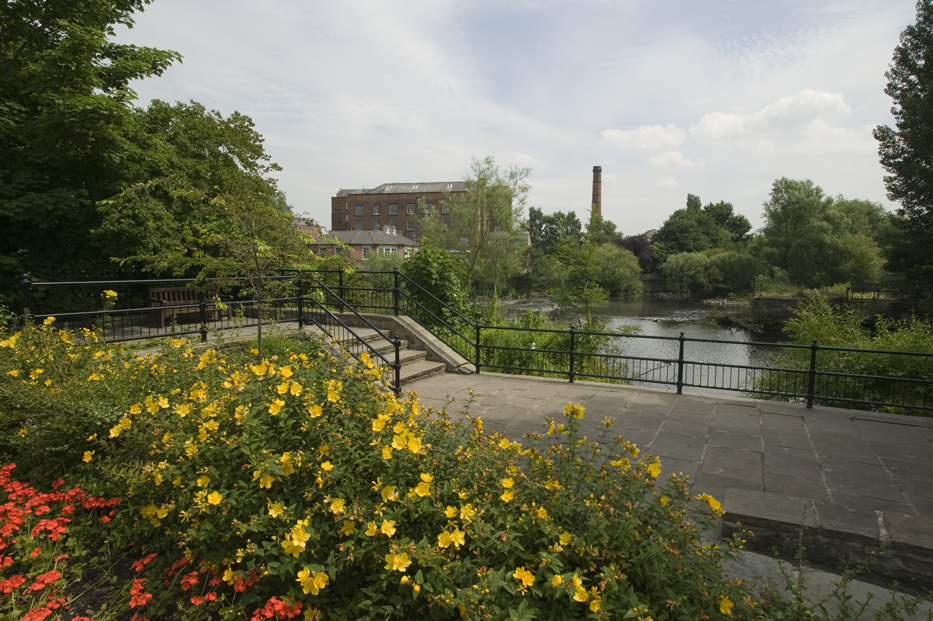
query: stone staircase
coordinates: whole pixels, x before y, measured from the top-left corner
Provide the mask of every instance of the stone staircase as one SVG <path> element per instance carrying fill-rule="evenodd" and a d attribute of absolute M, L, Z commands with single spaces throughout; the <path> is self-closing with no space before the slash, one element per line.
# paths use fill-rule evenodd
<path fill-rule="evenodd" d="M 401 381 L 403 385 L 411 381 L 445 373 L 446 365 L 442 362 L 431 362 L 426 359 L 427 352 L 408 348 L 408 341 L 402 340 L 400 349 L 401 375 Z M 354 328 L 353 330 L 372 347 L 386 358 L 390 362 L 394 362 L 394 346 L 392 342 L 380 336 L 378 332 L 370 328 Z M 354 346 L 355 337 L 349 336 L 341 342 L 348 349 L 354 351 L 359 350 L 359 346 Z M 383 361 L 373 355 L 374 362 L 384 366 Z"/>

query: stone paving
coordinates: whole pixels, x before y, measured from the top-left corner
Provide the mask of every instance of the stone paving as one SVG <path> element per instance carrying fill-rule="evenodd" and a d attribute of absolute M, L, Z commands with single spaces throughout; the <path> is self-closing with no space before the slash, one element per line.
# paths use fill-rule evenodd
<path fill-rule="evenodd" d="M 497 429 L 517 440 L 527 432 L 542 432 L 544 417 L 562 418 L 562 408 L 568 401 L 585 405 L 584 431 L 591 438 L 602 429 L 604 416 L 614 420 L 613 431 L 636 443 L 645 453 L 660 456 L 664 473 L 679 472 L 690 476 L 693 494 L 708 493 L 724 502 L 725 520 L 752 527 L 769 548 L 780 543 L 767 535 L 780 530 L 799 533 L 802 524 L 818 536 L 811 547 L 818 550 L 822 544 L 831 564 L 855 564 L 883 542 L 896 557 L 887 577 L 933 587 L 933 419 L 824 407 L 807 408 L 799 404 L 706 395 L 683 395 L 645 388 L 486 373 L 478 375 L 442 375 L 413 382 L 404 388 L 416 391 L 424 405 L 457 413 L 469 405 L 469 413 L 481 416 L 489 429 Z"/>

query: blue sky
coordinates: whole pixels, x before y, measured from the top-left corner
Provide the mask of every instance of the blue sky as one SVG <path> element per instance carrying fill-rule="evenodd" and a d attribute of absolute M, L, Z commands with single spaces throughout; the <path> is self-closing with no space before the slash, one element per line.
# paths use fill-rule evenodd
<path fill-rule="evenodd" d="M 272 159 L 283 167 L 278 183 L 296 210 L 329 225 L 329 198 L 341 187 L 373 187 L 383 183 L 458 180 L 468 174 L 472 157 L 494 156 L 501 167 L 527 166 L 532 169 L 529 203 L 548 212 L 574 210 L 584 218 L 590 204 L 592 166 L 603 168 L 603 213 L 627 235 L 658 227 L 693 192 L 705 202 L 728 200 L 757 227 L 773 181 L 781 177 L 810 178 L 831 195 L 868 199 L 895 208 L 886 198 L 871 127 L 893 123 L 884 78 L 900 33 L 916 17 L 914 0 L 654 0 L 354 0 L 309 2 L 298 0 L 155 0 L 119 40 L 179 51 L 185 58 L 161 77 L 135 84 L 141 106 L 156 98 L 172 102 L 195 100 L 228 116 L 234 109 L 252 117 Z"/>

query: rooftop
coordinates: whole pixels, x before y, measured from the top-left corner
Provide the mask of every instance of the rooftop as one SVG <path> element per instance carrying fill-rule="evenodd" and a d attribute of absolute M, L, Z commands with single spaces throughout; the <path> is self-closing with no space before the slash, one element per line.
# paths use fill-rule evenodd
<path fill-rule="evenodd" d="M 429 182 L 407 183 L 393 183 L 383 184 L 372 189 L 340 189 L 335 196 L 339 197 L 345 197 L 353 195 L 394 194 L 432 193 L 449 192 L 466 192 L 466 183 L 463 181 L 453 181 L 451 182 Z"/>
<path fill-rule="evenodd" d="M 418 243 L 406 237 L 381 231 L 349 230 L 351 231 L 333 231 L 329 233 L 324 237 L 315 241 L 316 244 L 331 244 L 333 239 L 336 239 L 343 243 L 348 245 L 391 246 L 417 246 Z"/>

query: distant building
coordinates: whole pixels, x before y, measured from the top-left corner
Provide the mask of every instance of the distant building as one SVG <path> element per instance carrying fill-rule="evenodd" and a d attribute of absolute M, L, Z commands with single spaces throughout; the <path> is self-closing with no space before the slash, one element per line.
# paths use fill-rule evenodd
<path fill-rule="evenodd" d="M 361 264 L 376 256 L 394 255 L 402 258 L 406 257 L 418 247 L 418 242 L 395 233 L 388 231 L 333 231 L 314 242 L 313 247 L 316 254 L 325 255 L 343 253 Z M 349 249 L 340 248 L 334 241 L 338 241 Z"/>
<path fill-rule="evenodd" d="M 384 184 L 372 189 L 341 189 L 332 199 L 332 231 L 381 231 L 387 226 L 395 229 L 398 233 L 412 240 L 419 240 L 422 235 L 417 219 L 440 209 L 439 217 L 443 220 L 449 217 L 450 211 L 442 204 L 446 195 L 465 194 L 467 185 L 462 180 L 452 182 L 398 183 Z M 419 213 L 419 202 L 423 203 L 423 213 Z"/>
<path fill-rule="evenodd" d="M 314 239 L 318 239 L 321 237 L 322 227 L 313 220 L 300 217 L 295 217 L 293 223 L 296 229 L 301 233 L 309 235 Z"/>

